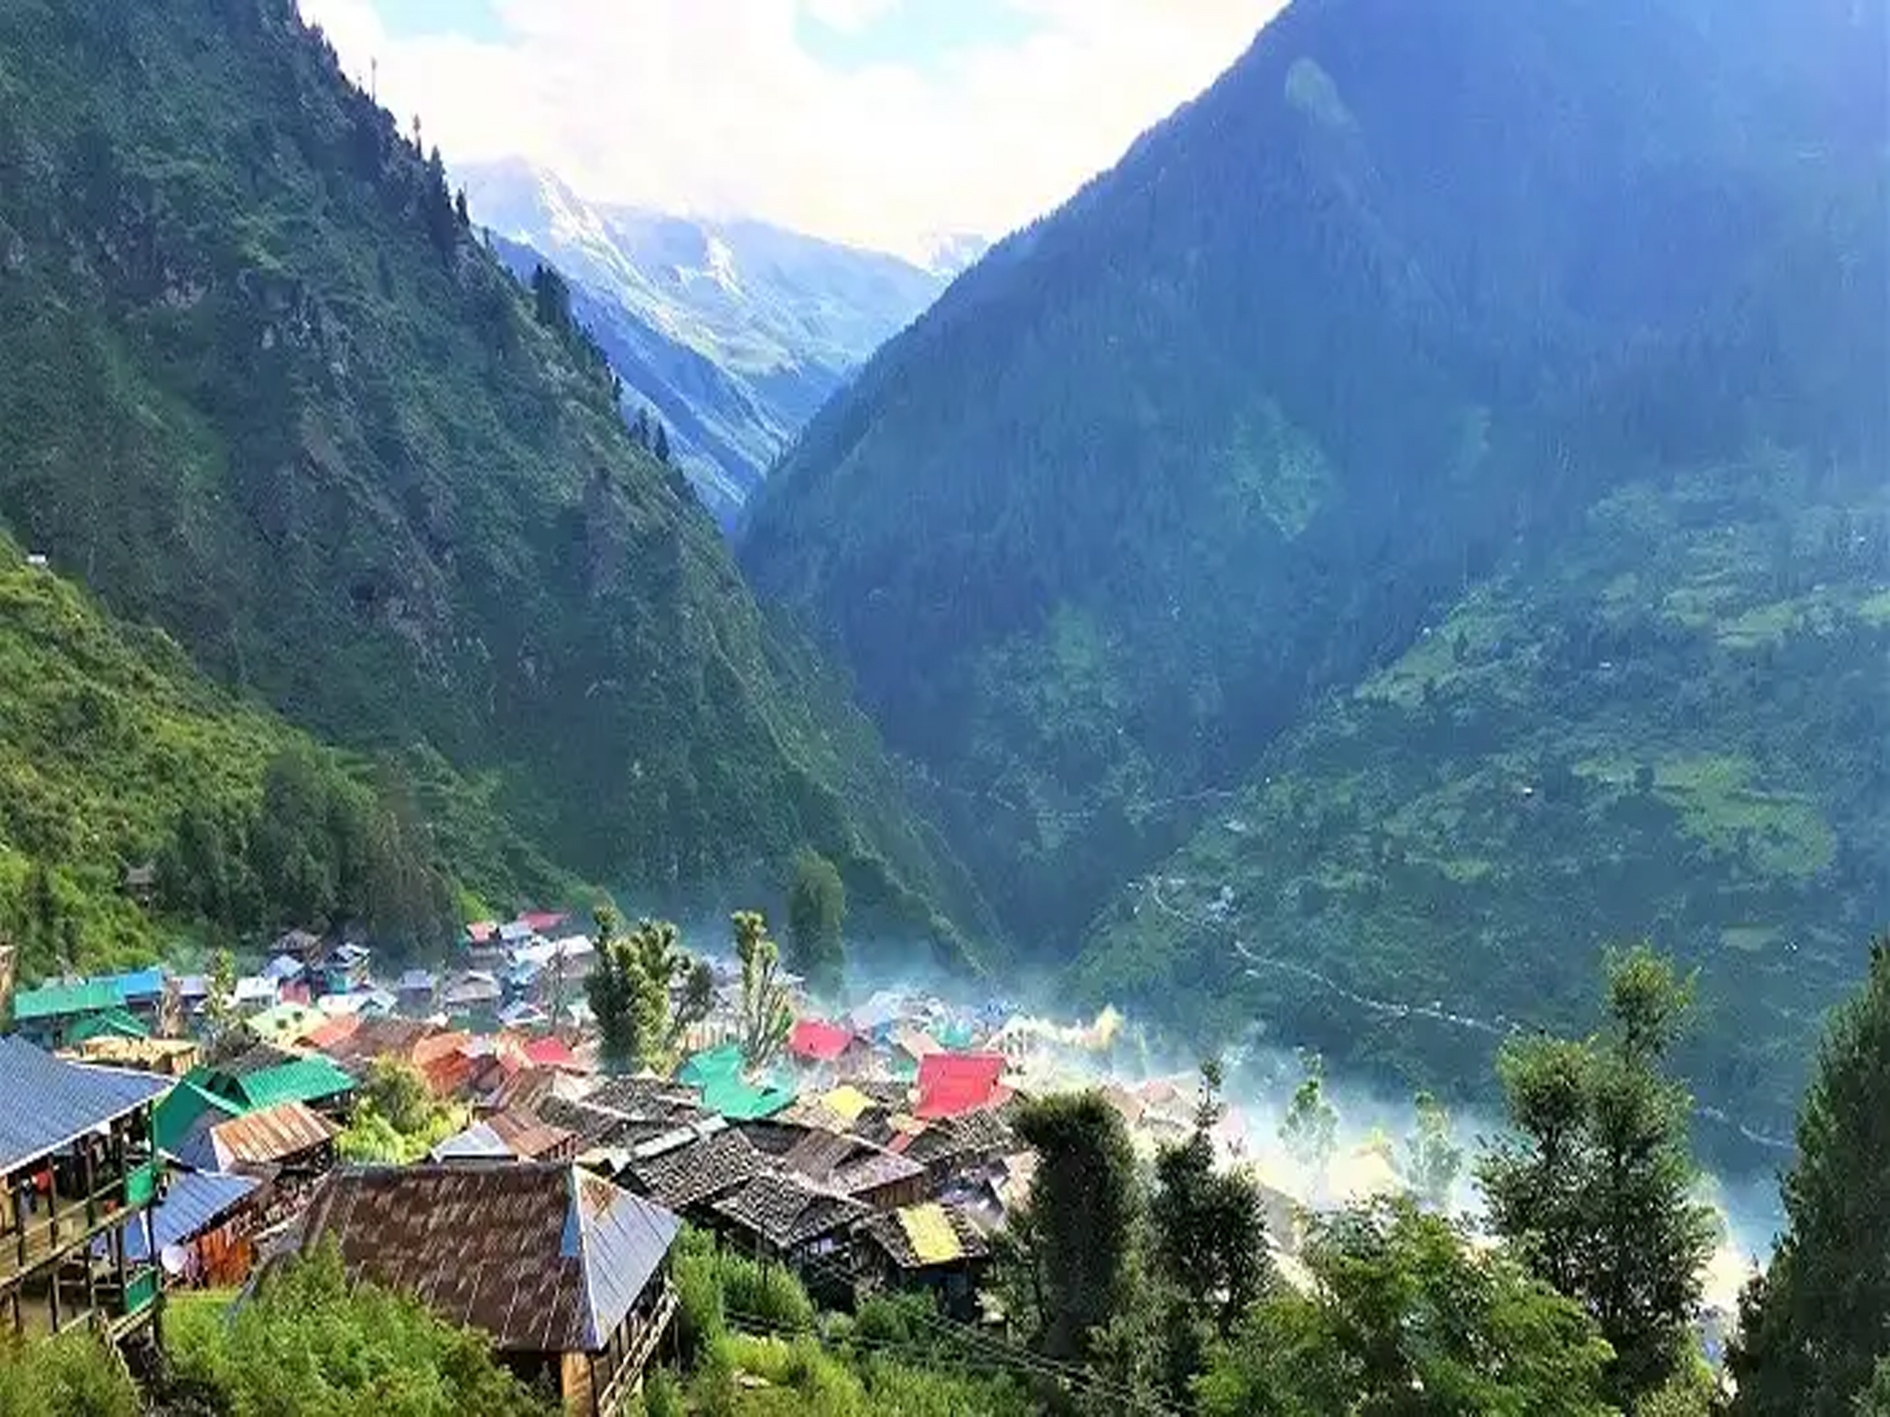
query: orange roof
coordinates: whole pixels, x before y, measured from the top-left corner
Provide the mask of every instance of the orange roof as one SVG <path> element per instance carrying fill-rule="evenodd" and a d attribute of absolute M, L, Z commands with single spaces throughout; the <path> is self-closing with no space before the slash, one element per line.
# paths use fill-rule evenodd
<path fill-rule="evenodd" d="M 336 1016 L 320 1025 L 303 1037 L 303 1043 L 318 1050 L 324 1051 L 349 1037 L 358 1029 L 362 1022 L 360 1014 L 351 1013 Z"/>
<path fill-rule="evenodd" d="M 471 1036 L 468 1032 L 442 1032 L 421 1039 L 412 1046 L 410 1057 L 414 1065 L 424 1070 L 429 1063 L 444 1056 L 460 1052 Z"/>

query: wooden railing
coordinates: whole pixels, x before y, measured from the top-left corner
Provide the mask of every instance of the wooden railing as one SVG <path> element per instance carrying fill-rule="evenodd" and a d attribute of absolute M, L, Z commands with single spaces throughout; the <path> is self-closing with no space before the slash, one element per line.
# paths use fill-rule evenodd
<path fill-rule="evenodd" d="M 61 1200 L 55 1196 L 50 1209 L 26 1216 L 25 1227 L 0 1231 L 0 1286 L 26 1274 L 50 1258 L 94 1237 L 98 1232 L 123 1221 L 127 1214 L 155 1200 L 161 1164 L 154 1158 L 132 1167 L 124 1176 L 96 1182 L 94 1191 L 84 1198 Z"/>
<path fill-rule="evenodd" d="M 666 1278 L 663 1289 L 647 1315 L 640 1320 L 624 1356 L 602 1391 L 598 1407 L 599 1417 L 615 1417 L 624 1407 L 662 1337 L 673 1320 L 678 1304 L 677 1291 Z"/>

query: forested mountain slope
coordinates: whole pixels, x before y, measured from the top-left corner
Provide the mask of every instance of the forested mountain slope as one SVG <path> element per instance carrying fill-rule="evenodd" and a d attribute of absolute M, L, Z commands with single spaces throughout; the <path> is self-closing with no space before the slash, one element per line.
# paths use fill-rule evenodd
<path fill-rule="evenodd" d="M 1586 1028 L 1586 980 L 1597 945 L 1650 937 L 1699 970 L 1701 1021 L 1683 1056 L 1702 1101 L 1733 1119 L 1707 1139 L 1731 1144 L 1736 1127 L 1785 1136 L 1826 1009 L 1850 991 L 1867 963 L 1857 944 L 1890 917 L 1890 490 L 1878 470 L 1814 468 L 1777 454 L 1626 484 L 1594 504 L 1546 556 L 1517 555 L 1453 604 L 1390 666 L 1328 699 L 1270 749 L 1247 785 L 1176 855 L 1094 925 L 1080 972 L 1085 993 L 1141 1004 L 1232 1037 L 1258 1019 L 1266 1032 L 1418 1086 L 1483 1087 L 1493 1043 L 1511 1031 Z"/>
<path fill-rule="evenodd" d="M 0 727 L 0 933 L 17 948 L 23 977 L 149 960 L 173 933 L 211 927 L 255 932 L 331 917 L 371 928 L 388 946 L 444 945 L 460 891 L 499 901 L 561 898 L 576 885 L 508 829 L 492 798 L 425 753 L 399 762 L 370 762 L 325 751 L 276 716 L 205 680 L 174 641 L 154 630 L 115 624 L 92 599 L 0 537 L 0 673 L 8 687 Z M 126 883 L 145 867 L 157 868 L 148 900 Z"/>
<path fill-rule="evenodd" d="M 1633 484 L 1692 535 L 1742 535 L 1748 469 L 1799 468 L 1841 510 L 1882 477 L 1886 445 L 1884 4 L 1764 0 L 1732 12 L 1707 0 L 1556 0 L 1507 7 L 1470 0 L 1299 0 L 1224 77 L 1057 213 L 999 246 L 822 413 L 756 505 L 742 555 L 757 582 L 840 647 L 890 742 L 929 770 L 956 840 L 1018 937 L 1059 952 L 1072 948 L 1098 910 L 1246 782 L 1300 771 L 1291 754 L 1318 739 L 1319 706 L 1394 666 L 1477 592 L 1514 601 L 1532 637 L 1587 643 L 1593 598 L 1553 592 L 1594 509 Z M 1513 945 L 1517 970 L 1532 968 L 1561 921 L 1573 973 L 1589 970 L 1600 929 L 1708 928 L 1683 902 L 1702 886 L 1672 856 L 1596 915 L 1567 917 L 1530 860 L 1486 888 L 1534 932 Z M 1684 774 L 1711 758 L 1755 791 L 1807 792 L 1835 831 L 1858 744 L 1818 739 L 1785 775 L 1705 725 L 1683 745 L 1635 735 L 1571 760 L 1651 765 Z M 1397 949 L 1475 991 L 1460 921 L 1437 912 Z M 1763 674 L 1727 673 L 1721 725 L 1785 721 Z M 1813 722 L 1847 734 L 1880 707 L 1890 679 L 1859 673 Z M 1511 745 L 1539 746 L 1570 711 L 1555 680 L 1522 695 Z M 1650 657 L 1636 703 L 1696 691 L 1700 653 Z M 1796 921 L 1837 878 L 1815 873 L 1774 883 L 1795 905 L 1726 927 Z M 1429 762 L 1413 723 L 1371 741 L 1446 779 L 1460 764 Z M 1324 857 L 1369 850 L 1384 822 L 1338 820 Z M 1829 589 L 1840 603 L 1871 604 L 1878 569 L 1863 561 Z M 1764 544 L 1794 534 L 1779 503 L 1761 498 Z M 1303 949 L 1321 958 L 1377 946 L 1339 933 Z M 1095 978 L 1120 980 L 1132 950 L 1104 946 Z M 1722 498 L 1682 496 L 1675 479 L 1726 479 Z M 1739 604 L 1754 611 L 1802 592 L 1745 587 Z M 1311 846 L 1295 836 L 1250 847 L 1299 861 Z M 1607 843 L 1568 840 L 1565 878 Z M 1679 533 L 1642 544 L 1648 555 L 1681 554 Z M 1880 896 L 1849 894 L 1826 913 L 1846 916 Z M 1826 997 L 1815 987 L 1777 1005 L 1796 1011 Z M 1658 620 L 1662 600 L 1628 598 Z"/>
<path fill-rule="evenodd" d="M 545 322 L 455 211 L 437 154 L 425 161 L 384 112 L 344 81 L 331 50 L 301 24 L 291 0 L 92 0 L 78 5 L 24 0 L 0 12 L 0 514 L 19 541 L 88 583 L 119 616 L 165 626 L 206 669 L 325 738 L 402 755 L 419 745 L 490 784 L 508 819 L 559 862 L 602 882 L 660 890 L 767 873 L 804 841 L 842 860 L 860 901 L 921 932 L 940 905 L 970 919 L 971 897 L 905 807 L 871 733 L 802 645 L 764 623 L 709 520 L 679 478 L 631 447 L 597 352 L 565 324 Z"/>

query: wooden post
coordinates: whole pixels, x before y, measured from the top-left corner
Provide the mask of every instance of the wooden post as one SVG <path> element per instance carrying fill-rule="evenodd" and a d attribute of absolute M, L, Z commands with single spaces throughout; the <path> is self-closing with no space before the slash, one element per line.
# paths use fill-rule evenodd
<path fill-rule="evenodd" d="M 86 1225 L 88 1229 L 96 1224 L 98 1219 L 94 1157 L 94 1143 L 90 1137 L 81 1138 L 79 1146 L 81 1178 L 85 1196 Z"/>

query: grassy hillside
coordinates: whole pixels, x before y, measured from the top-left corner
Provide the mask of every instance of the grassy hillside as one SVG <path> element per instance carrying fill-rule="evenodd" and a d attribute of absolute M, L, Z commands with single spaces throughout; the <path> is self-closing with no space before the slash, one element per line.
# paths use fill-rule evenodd
<path fill-rule="evenodd" d="M 369 752 L 418 755 L 422 785 L 447 763 L 546 854 L 594 879 L 681 894 L 736 878 L 766 877 L 803 842 L 847 862 L 859 899 L 897 905 L 886 925 L 950 935 L 938 909 L 975 924 L 976 899 L 911 816 L 870 731 L 796 642 L 769 629 L 686 485 L 631 446 L 595 351 L 548 323 L 457 217 L 439 165 L 340 74 L 332 50 L 303 28 L 291 0 L 91 1 L 21 0 L 0 13 L 0 516 L 22 542 L 88 583 L 120 617 L 163 625 L 205 669 L 322 737 Z"/>
<path fill-rule="evenodd" d="M 1133 895 L 1094 923 L 1080 976 L 1097 997 L 1133 998 L 1177 1018 L 1209 1017 L 1229 1035 L 1260 1028 L 1410 1084 L 1481 1088 L 1496 1039 L 1512 1028 L 1581 1029 L 1600 948 L 1645 936 L 1699 968 L 1703 1019 L 1686 1059 L 1701 1100 L 1759 1131 L 1785 1136 L 1826 1008 L 1852 988 L 1863 965 L 1856 944 L 1890 916 L 1890 496 L 1874 468 L 1820 469 L 1780 454 L 1626 485 L 1598 502 L 1546 558 L 1515 558 L 1428 625 L 1410 650 L 1354 688 L 1332 696 L 1265 756 L 1250 785 Z"/>
<path fill-rule="evenodd" d="M 563 898 L 579 887 L 508 830 L 478 788 L 435 764 L 371 761 L 327 752 L 275 715 L 205 680 L 176 643 L 163 633 L 114 623 L 90 597 L 0 539 L 0 676 L 8 686 L 0 727 L 0 934 L 21 947 L 21 973 L 30 978 L 66 967 L 99 968 L 151 958 L 177 937 L 239 927 L 259 931 L 312 920 L 324 904 L 342 905 L 332 891 L 362 889 L 349 903 L 391 943 L 435 944 L 461 898 L 473 894 L 506 904 Z M 327 900 L 302 897 L 274 848 L 294 824 L 264 806 L 267 781 L 284 788 L 293 774 L 315 785 L 382 874 L 370 891 L 366 878 L 331 880 Z M 140 909 L 121 889 L 126 867 L 159 866 L 154 908 Z M 334 872 L 328 821 L 297 837 L 323 872 Z M 385 888 L 390 869 L 412 871 L 414 879 L 398 889 Z"/>
<path fill-rule="evenodd" d="M 1319 695 L 1380 669 L 1519 543 L 1549 544 L 1586 505 L 1649 468 L 1709 465 L 1776 443 L 1811 462 L 1879 457 L 1886 446 L 1883 201 L 1882 7 L 1761 0 L 1732 24 L 1713 0 L 1556 0 L 1500 7 L 1474 0 L 1301 0 L 1209 92 L 1152 132 L 1065 208 L 1002 244 L 824 411 L 758 501 L 742 552 L 756 580 L 840 649 L 890 742 L 930 772 L 955 841 L 1020 939 L 1067 948 L 1101 901 L 1184 837 L 1204 792 L 1237 780 Z"/>

